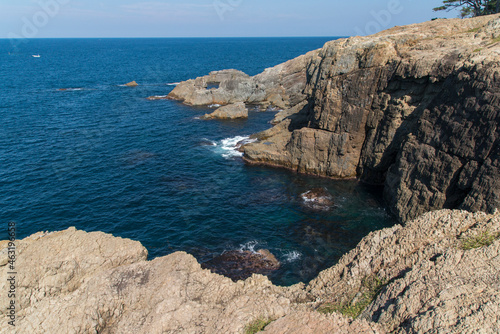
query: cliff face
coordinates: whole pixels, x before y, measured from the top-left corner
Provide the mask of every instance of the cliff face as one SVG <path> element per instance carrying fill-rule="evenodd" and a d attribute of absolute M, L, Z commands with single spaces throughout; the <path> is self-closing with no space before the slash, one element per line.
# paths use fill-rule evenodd
<path fill-rule="evenodd" d="M 255 136 L 261 141 L 244 146 L 246 162 L 281 166 L 305 173 L 337 178 L 357 178 L 368 183 L 384 185 L 386 198 L 396 215 L 404 221 L 417 217 L 420 213 L 442 208 L 460 208 L 475 211 L 492 211 L 500 206 L 500 153 L 498 125 L 500 121 L 500 20 L 498 15 L 464 20 L 441 20 L 403 27 L 397 27 L 369 37 L 356 37 L 329 42 L 324 47 L 288 64 L 294 64 L 294 73 L 303 73 L 297 69 L 306 61 L 305 74 L 306 80 L 302 94 L 294 94 L 293 103 L 286 102 L 291 108 L 277 115 L 276 127 Z M 281 65 L 281 78 L 293 79 Z M 304 82 L 298 79 L 295 92 Z"/>
<path fill-rule="evenodd" d="M 271 320 L 264 332 L 269 334 L 288 333 L 314 334 L 327 333 L 384 333 L 391 330 L 401 333 L 441 332 L 445 333 L 500 332 L 500 215 L 443 210 L 427 214 L 403 227 L 399 225 L 372 233 L 363 239 L 357 247 L 341 259 L 337 265 L 324 271 L 308 285 L 300 284 L 289 287 L 274 286 L 266 277 L 255 274 L 246 280 L 237 282 L 203 269 L 194 257 L 182 251 L 146 262 L 147 251 L 140 243 L 97 232 L 87 233 L 73 229 L 51 233 L 40 233 L 16 242 L 16 327 L 7 326 L 10 301 L 7 292 L 10 284 L 6 279 L 0 280 L 0 317 L 4 323 L 0 328 L 0 333 L 58 333 L 215 333 L 244 333 L 245 327 L 258 319 Z M 359 318 L 354 320 L 339 313 L 323 314 L 317 310 L 326 305 L 356 305 L 367 292 L 366 278 L 375 278 L 385 284 L 376 298 L 368 300 Z M 0 240 L 0 277 L 8 277 L 6 242 Z M 475 240 L 479 237 L 489 243 L 473 242 L 479 248 L 464 250 L 462 246 L 468 240 Z"/>
<path fill-rule="evenodd" d="M 286 118 L 275 129 L 257 135 L 262 141 L 245 146 L 246 161 L 282 166 L 301 172 L 339 178 L 356 177 L 365 182 L 384 185 L 386 198 L 394 212 L 405 222 L 426 211 L 444 208 L 492 211 L 500 206 L 499 138 L 500 106 L 500 46 L 497 40 L 500 35 L 500 19 L 496 16 L 463 20 L 441 20 L 392 29 L 366 38 L 356 37 L 327 43 L 309 63 L 307 72 L 308 80 L 305 90 L 307 103 L 298 113 Z"/>

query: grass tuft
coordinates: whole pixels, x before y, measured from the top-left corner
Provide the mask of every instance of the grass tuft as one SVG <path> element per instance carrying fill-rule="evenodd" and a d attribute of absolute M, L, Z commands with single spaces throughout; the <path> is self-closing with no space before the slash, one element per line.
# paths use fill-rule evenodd
<path fill-rule="evenodd" d="M 478 27 L 471 29 L 465 32 L 470 33 L 474 33 L 478 32 L 481 28 L 482 27 Z"/>
<path fill-rule="evenodd" d="M 248 324 L 245 328 L 245 334 L 253 334 L 257 333 L 262 330 L 269 324 L 274 320 L 271 319 L 259 318 Z"/>
<path fill-rule="evenodd" d="M 375 299 L 382 289 L 387 283 L 387 281 L 378 277 L 374 275 L 366 277 L 362 280 L 362 285 L 366 290 L 360 298 L 354 303 L 353 302 L 346 304 L 339 304 L 327 303 L 319 307 L 317 311 L 321 313 L 328 313 L 337 312 L 350 317 L 354 319 L 358 317 L 366 307 L 370 305 Z"/>
<path fill-rule="evenodd" d="M 468 250 L 482 247 L 491 245 L 496 239 L 500 238 L 500 233 L 492 233 L 488 231 L 486 231 L 474 236 L 472 236 L 466 239 L 462 240 L 461 247 L 462 250 Z"/>
<path fill-rule="evenodd" d="M 483 48 L 478 48 L 472 51 L 475 53 L 480 52 L 482 49 Z"/>

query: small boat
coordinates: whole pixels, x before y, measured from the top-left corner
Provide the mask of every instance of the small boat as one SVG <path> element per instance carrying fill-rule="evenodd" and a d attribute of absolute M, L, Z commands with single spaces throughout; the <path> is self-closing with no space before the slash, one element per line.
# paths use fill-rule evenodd
<path fill-rule="evenodd" d="M 38 53 L 37 55 L 32 55 L 32 57 L 36 58 L 40 58 L 41 57 Z"/>

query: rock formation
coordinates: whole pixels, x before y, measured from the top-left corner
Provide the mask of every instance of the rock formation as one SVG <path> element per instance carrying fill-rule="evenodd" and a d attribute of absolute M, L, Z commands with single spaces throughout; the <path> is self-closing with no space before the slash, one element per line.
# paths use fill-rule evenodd
<path fill-rule="evenodd" d="M 372 233 L 363 239 L 356 248 L 342 258 L 337 265 L 324 271 L 308 285 L 300 284 L 289 287 L 274 286 L 266 277 L 256 274 L 243 281 L 234 282 L 230 279 L 203 269 L 191 255 L 181 252 L 146 261 L 147 251 L 140 243 L 98 232 L 87 233 L 73 228 L 53 233 L 39 233 L 16 242 L 17 256 L 16 333 L 243 333 L 248 325 L 259 319 L 270 322 L 264 333 L 384 333 L 391 330 L 400 333 L 433 332 L 500 332 L 500 215 L 444 210 L 426 214 L 403 227 L 399 225 Z M 370 276 L 384 283 L 379 294 L 367 302 L 359 317 L 355 320 L 337 313 L 323 314 L 318 311 L 325 305 L 356 304 L 364 295 L 368 286 L 364 283 Z M 0 326 L 0 333 L 13 333 L 7 322 L 6 306 L 9 302 L 6 291 L 8 282 L 4 278 L 0 282 L 0 312 L 4 325 Z M 0 242 L 0 264 L 4 262 L 6 242 Z M 7 277 L 8 266 L 1 265 L 0 276 Z"/>
<path fill-rule="evenodd" d="M 223 106 L 215 110 L 214 113 L 206 114 L 200 118 L 208 120 L 211 119 L 229 119 L 248 118 L 248 110 L 243 102 L 239 102 L 229 105 Z"/>
<path fill-rule="evenodd" d="M 275 270 L 279 269 L 280 263 L 272 253 L 265 249 L 261 249 L 256 252 L 235 250 L 227 251 L 220 255 L 202 264 L 202 268 L 209 269 L 213 272 L 223 275 L 232 279 L 235 281 L 248 278 L 255 273 L 266 275 Z"/>
<path fill-rule="evenodd" d="M 133 82 L 126 83 L 125 86 L 130 87 L 134 87 L 138 86 L 138 83 L 135 81 L 131 81 Z"/>
<path fill-rule="evenodd" d="M 278 94 L 288 109 L 276 115 L 274 128 L 256 135 L 260 141 L 244 146 L 246 162 L 286 167 L 299 172 L 337 178 L 357 178 L 366 183 L 384 185 L 385 197 L 393 211 L 404 222 L 428 211 L 443 208 L 459 208 L 474 211 L 492 211 L 500 206 L 500 135 L 498 127 L 500 120 L 500 19 L 498 15 L 468 19 L 439 20 L 390 29 L 369 37 L 355 37 L 328 42 L 323 48 L 277 66 L 251 78 L 239 72 L 238 79 L 219 80 L 226 99 L 216 97 L 220 89 L 207 91 L 202 88 L 206 81 L 224 72 L 214 72 L 209 76 L 183 83 L 169 95 L 191 104 L 251 102 L 281 101 L 272 94 Z"/>

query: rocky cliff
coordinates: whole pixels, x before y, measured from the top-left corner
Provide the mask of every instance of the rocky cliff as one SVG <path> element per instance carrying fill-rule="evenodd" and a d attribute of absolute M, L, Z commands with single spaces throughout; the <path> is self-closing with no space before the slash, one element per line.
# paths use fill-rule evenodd
<path fill-rule="evenodd" d="M 270 104 L 287 109 L 277 115 L 274 128 L 256 135 L 260 141 L 244 146 L 246 162 L 280 166 L 300 172 L 336 178 L 357 178 L 364 182 L 383 185 L 386 198 L 394 213 L 404 222 L 428 211 L 444 208 L 459 208 L 474 211 L 493 211 L 500 206 L 500 153 L 498 125 L 500 121 L 500 19 L 497 15 L 469 19 L 439 20 L 402 27 L 396 27 L 368 37 L 355 37 L 329 42 L 322 48 L 268 70 L 254 77 L 236 78 L 231 70 L 231 78 L 220 77 L 223 71 L 180 84 L 169 96 L 189 104 L 228 103 L 238 102 Z M 207 82 L 221 83 L 219 88 L 206 90 Z"/>
<path fill-rule="evenodd" d="M 5 279 L 0 280 L 0 317 L 2 322 L 0 333 L 167 333 L 242 333 L 258 320 L 270 323 L 263 333 L 382 333 L 393 331 L 400 333 L 491 333 L 500 331 L 500 215 L 443 210 L 426 214 L 403 227 L 399 225 L 372 233 L 363 239 L 357 247 L 343 257 L 337 265 L 324 271 L 308 285 L 300 284 L 289 287 L 274 286 L 265 276 L 256 275 L 238 282 L 203 269 L 193 256 L 179 252 L 147 262 L 147 251 L 140 243 L 97 232 L 88 233 L 71 228 L 61 232 L 39 233 L 16 242 L 16 328 L 8 326 L 9 282 Z M 0 242 L 0 277 L 8 277 L 6 242 Z"/>

